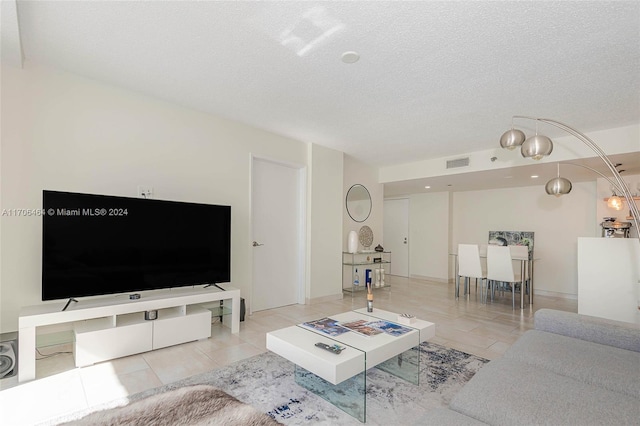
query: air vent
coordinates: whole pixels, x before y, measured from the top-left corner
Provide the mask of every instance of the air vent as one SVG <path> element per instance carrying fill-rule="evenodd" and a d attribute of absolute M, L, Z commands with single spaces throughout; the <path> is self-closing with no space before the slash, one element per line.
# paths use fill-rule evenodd
<path fill-rule="evenodd" d="M 465 167 L 469 165 L 469 157 L 464 157 L 466 158 L 462 158 L 451 160 L 447 160 L 446 165 L 446 169 Z"/>

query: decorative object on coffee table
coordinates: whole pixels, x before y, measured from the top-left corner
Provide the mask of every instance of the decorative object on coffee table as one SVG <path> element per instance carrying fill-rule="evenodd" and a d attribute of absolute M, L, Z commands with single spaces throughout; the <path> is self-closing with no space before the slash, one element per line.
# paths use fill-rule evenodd
<path fill-rule="evenodd" d="M 370 227 L 366 226 L 361 227 L 359 231 L 359 240 L 361 244 L 362 244 L 364 249 L 362 250 L 365 252 L 370 252 L 371 250 L 370 248 L 373 242 L 373 233 Z"/>
<path fill-rule="evenodd" d="M 411 314 L 405 313 L 398 315 L 397 322 L 401 324 L 410 325 L 416 322 L 416 316 Z"/>

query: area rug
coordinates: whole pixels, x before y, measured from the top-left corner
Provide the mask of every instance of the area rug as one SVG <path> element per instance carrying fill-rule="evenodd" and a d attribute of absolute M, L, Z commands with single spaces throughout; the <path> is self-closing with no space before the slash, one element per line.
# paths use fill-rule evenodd
<path fill-rule="evenodd" d="M 318 396 L 295 383 L 294 375 L 295 365 L 270 351 L 241 361 L 225 367 L 133 395 L 128 398 L 129 403 L 141 400 L 150 396 L 191 385 L 209 385 L 221 390 L 285 425 L 362 425 L 359 421 Z M 419 385 L 412 384 L 376 368 L 369 369 L 366 374 L 366 423 L 372 425 L 414 425 L 430 411 L 446 406 L 454 394 L 488 361 L 479 357 L 431 343 L 425 342 L 419 348 L 420 366 Z M 77 419 L 89 413 L 83 411 L 63 420 L 67 421 Z M 113 401 L 111 406 L 122 405 L 123 401 Z M 103 407 L 94 407 L 88 411 L 107 408 Z"/>
<path fill-rule="evenodd" d="M 184 425 L 195 426 L 223 425 L 228 426 L 274 426 L 280 424 L 268 415 L 259 411 L 216 388 L 206 385 L 194 385 L 179 388 L 147 397 L 120 407 L 94 412 L 80 419 L 64 424 L 66 426 L 134 426 L 143 425 L 166 426 Z"/>

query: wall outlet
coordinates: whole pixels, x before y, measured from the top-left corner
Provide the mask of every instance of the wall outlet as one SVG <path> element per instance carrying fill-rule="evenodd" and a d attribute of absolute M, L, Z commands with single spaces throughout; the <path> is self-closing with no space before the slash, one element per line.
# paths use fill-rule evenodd
<path fill-rule="evenodd" d="M 149 199 L 153 198 L 153 188 L 149 186 L 138 186 L 138 197 L 143 198 Z"/>

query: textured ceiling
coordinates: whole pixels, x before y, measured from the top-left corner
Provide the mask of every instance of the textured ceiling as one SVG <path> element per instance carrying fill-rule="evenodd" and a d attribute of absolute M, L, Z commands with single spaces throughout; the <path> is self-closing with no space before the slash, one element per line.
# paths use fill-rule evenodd
<path fill-rule="evenodd" d="M 58 68 L 298 139 L 340 150 L 366 163 L 380 166 L 456 155 L 495 147 L 513 114 L 550 117 L 570 124 L 584 132 L 640 122 L 640 3 L 636 1 L 556 2 L 543 1 L 491 2 L 487 1 L 357 2 L 69 1 L 17 1 L 20 38 L 25 62 Z M 356 50 L 362 58 L 352 65 L 340 61 L 342 52 Z"/>

